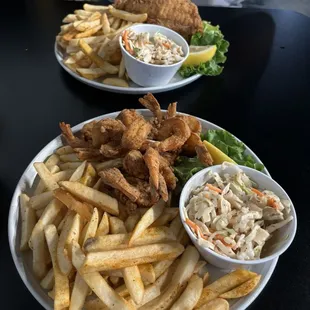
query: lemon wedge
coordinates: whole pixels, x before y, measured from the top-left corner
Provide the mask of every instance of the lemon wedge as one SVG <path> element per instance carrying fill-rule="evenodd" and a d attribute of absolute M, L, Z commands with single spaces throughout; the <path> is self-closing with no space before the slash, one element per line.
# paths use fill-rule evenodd
<path fill-rule="evenodd" d="M 190 46 L 189 55 L 182 65 L 186 66 L 193 65 L 198 65 L 201 63 L 207 62 L 211 60 L 214 56 L 218 47 L 215 45 L 210 45 L 212 46 Z"/>
<path fill-rule="evenodd" d="M 207 141 L 204 140 L 203 142 L 207 148 L 213 159 L 213 164 L 216 165 L 221 164 L 224 162 L 228 162 L 236 164 L 236 162 L 229 157 L 219 149 L 212 144 Z"/>

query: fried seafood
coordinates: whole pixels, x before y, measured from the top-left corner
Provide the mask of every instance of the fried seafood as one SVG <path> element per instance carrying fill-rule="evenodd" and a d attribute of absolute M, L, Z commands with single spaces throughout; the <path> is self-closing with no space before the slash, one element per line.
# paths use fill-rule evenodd
<path fill-rule="evenodd" d="M 149 93 L 143 97 L 139 99 L 139 101 L 143 106 L 151 111 L 156 119 L 157 119 L 160 124 L 162 120 L 162 113 L 161 108 L 156 98 L 150 93 Z"/>
<path fill-rule="evenodd" d="M 99 176 L 102 178 L 102 182 L 120 191 L 132 201 L 134 202 L 138 199 L 140 195 L 140 191 L 133 186 L 128 183 L 128 182 L 118 168 L 110 168 L 99 172 Z"/>
<path fill-rule="evenodd" d="M 137 150 L 133 150 L 128 152 L 124 158 L 123 163 L 123 167 L 126 173 L 129 175 L 142 179 L 144 179 L 148 177 L 148 169 L 145 163 L 143 156 L 141 152 Z"/>
<path fill-rule="evenodd" d="M 125 131 L 122 137 L 121 143 L 123 147 L 124 148 L 130 150 L 139 150 L 141 147 L 143 143 L 147 138 L 152 128 L 151 124 L 148 122 L 143 118 L 139 118 L 129 125 L 129 126 Z"/>
<path fill-rule="evenodd" d="M 181 148 L 190 136 L 191 131 L 188 125 L 182 120 L 178 118 L 170 118 L 163 121 L 158 133 L 157 137 L 161 142 L 158 147 L 159 151 L 162 152 L 177 150 Z"/>
<path fill-rule="evenodd" d="M 146 165 L 148 168 L 150 176 L 150 185 L 154 186 L 154 187 L 157 191 L 159 187 L 159 176 L 160 160 L 159 158 L 160 156 L 157 150 L 154 149 L 150 147 L 151 148 L 148 148 L 144 156 L 144 160 Z"/>
<path fill-rule="evenodd" d="M 73 134 L 69 124 L 59 123 L 64 137 L 72 148 L 71 151 L 77 154 L 68 154 L 71 161 L 93 161 L 101 181 L 95 185 L 99 191 L 108 193 L 116 198 L 122 203 L 124 211 L 128 214 L 132 214 L 140 207 L 146 208 L 151 207 L 161 199 L 167 202 L 172 190 L 176 189 L 177 181 L 173 168 L 179 155 L 185 155 L 191 157 L 197 156 L 204 165 L 209 166 L 214 161 L 200 138 L 201 125 L 198 119 L 189 115 L 177 114 L 177 102 L 170 103 L 166 113 L 162 112 L 159 104 L 155 97 L 150 93 L 139 99 L 141 104 L 152 112 L 152 117 L 145 118 L 134 109 L 123 109 L 115 119 L 108 118 L 97 121 L 93 121 L 84 125 L 81 131 L 81 137 Z"/>
<path fill-rule="evenodd" d="M 128 127 L 136 120 L 143 117 L 139 114 L 138 114 L 136 110 L 132 109 L 125 109 L 120 112 L 116 119 L 121 121 L 126 127 Z"/>

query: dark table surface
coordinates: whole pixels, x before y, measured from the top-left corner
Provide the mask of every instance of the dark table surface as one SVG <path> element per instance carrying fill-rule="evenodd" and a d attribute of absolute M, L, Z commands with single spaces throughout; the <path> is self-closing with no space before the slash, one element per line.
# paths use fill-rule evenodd
<path fill-rule="evenodd" d="M 250 309 L 309 309 L 310 299 L 310 211 L 306 186 L 310 172 L 309 157 L 305 150 L 309 143 L 310 120 L 310 19 L 298 13 L 276 10 L 232 9 L 202 7 L 200 11 L 203 18 L 220 25 L 224 34 L 231 44 L 224 73 L 217 78 L 203 78 L 181 89 L 157 95 L 158 100 L 165 109 L 171 101 L 178 101 L 179 110 L 199 116 L 226 128 L 252 148 L 265 164 L 274 178 L 285 188 L 293 200 L 298 216 L 298 230 L 294 243 L 280 260 L 270 281 L 262 293 L 252 305 Z M 0 265 L 2 309 L 41 309 L 39 305 L 27 290 L 19 277 L 10 255 L 7 238 L 7 218 L 11 196 L 22 173 L 37 152 L 59 133 L 58 122 L 63 120 L 73 125 L 96 116 L 128 107 L 138 108 L 138 96 L 112 94 L 91 88 L 75 80 L 60 68 L 55 59 L 53 50 L 54 38 L 65 15 L 80 7 L 81 3 L 36 0 L 19 2 L 6 1 L 0 12 L 0 32 L 2 40 L 0 47 L 1 76 L 0 91 L 0 210 L 1 214 Z"/>

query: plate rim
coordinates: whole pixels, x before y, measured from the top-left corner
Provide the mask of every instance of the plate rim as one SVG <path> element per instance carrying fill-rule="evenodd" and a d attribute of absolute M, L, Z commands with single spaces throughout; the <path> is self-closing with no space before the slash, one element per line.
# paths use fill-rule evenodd
<path fill-rule="evenodd" d="M 20 262 L 15 249 L 16 243 L 13 242 L 13 237 L 19 238 L 14 230 L 15 225 L 10 225 L 19 221 L 20 214 L 19 211 L 19 203 L 14 203 L 19 201 L 19 196 L 24 179 L 32 167 L 33 170 L 33 164 L 40 155 L 51 147 L 53 143 L 61 143 L 61 135 L 58 135 L 44 146 L 34 157 L 28 165 L 20 177 L 13 194 L 10 204 L 8 219 L 8 238 L 10 250 L 16 269 L 24 284 L 32 295 L 41 305 L 45 309 L 50 309 L 48 304 L 41 296 L 39 292 L 27 278 L 22 262 Z M 260 284 L 251 295 L 246 298 L 240 306 L 237 305 L 239 310 L 244 310 L 255 300 L 265 287 L 272 275 L 277 264 L 279 256 L 272 260 L 268 270 Z M 85 123 L 105 118 L 113 118 L 121 112 L 119 111 L 101 115 L 84 121 L 71 128 L 74 133 L 81 129 Z M 236 139 L 244 144 L 247 152 L 249 152 L 259 163 L 263 163 L 256 154 L 242 141 L 233 135 Z M 220 130 L 226 130 L 221 127 L 211 122 L 198 117 L 196 118 L 207 126 L 213 126 Z M 137 109 L 135 110 L 145 116 L 151 116 L 152 114 L 148 109 Z M 271 177 L 270 173 L 264 168 L 264 173 Z M 16 219 L 13 217 L 16 211 L 18 215 Z M 179 112 L 179 114 L 188 115 L 187 113 Z M 161 111 L 165 112 L 168 110 L 163 110 Z M 268 262 L 263 264 L 263 265 L 268 264 Z M 242 301 L 241 298 L 238 303 Z"/>
<path fill-rule="evenodd" d="M 131 87 L 127 88 L 108 85 L 91 80 L 85 78 L 80 76 L 74 72 L 64 65 L 63 60 L 62 53 L 58 47 L 57 41 L 54 44 L 54 51 L 57 61 L 64 70 L 77 80 L 87 85 L 98 89 L 116 93 L 131 94 L 143 94 L 148 92 L 157 93 L 173 90 L 188 85 L 203 76 L 200 74 L 196 74 L 190 77 L 186 78 L 174 83 L 170 83 L 166 85 L 161 86 L 145 87 Z"/>

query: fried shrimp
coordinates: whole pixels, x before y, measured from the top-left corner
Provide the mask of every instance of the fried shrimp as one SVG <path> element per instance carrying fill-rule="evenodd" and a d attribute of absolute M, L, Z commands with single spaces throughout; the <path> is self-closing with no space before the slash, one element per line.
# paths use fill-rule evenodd
<path fill-rule="evenodd" d="M 192 157 L 196 155 L 196 151 L 195 147 L 201 143 L 201 139 L 199 134 L 192 132 L 190 136 L 184 145 L 182 149 L 182 151 L 184 154 L 184 155 Z"/>
<path fill-rule="evenodd" d="M 157 137 L 161 142 L 158 147 L 158 150 L 161 152 L 174 151 L 180 149 L 188 139 L 191 133 L 189 126 L 182 120 L 178 118 L 169 118 L 171 119 L 164 120 L 158 132 L 158 136 Z"/>
<path fill-rule="evenodd" d="M 125 151 L 119 143 L 118 141 L 111 141 L 105 144 L 102 144 L 100 148 L 100 152 L 104 157 L 109 158 L 118 158 L 123 156 Z"/>
<path fill-rule="evenodd" d="M 159 174 L 159 193 L 162 198 L 165 202 L 167 202 L 169 198 L 168 192 L 167 185 L 164 178 L 162 174 Z"/>
<path fill-rule="evenodd" d="M 100 120 L 101 126 L 100 130 L 102 134 L 107 135 L 109 140 L 113 140 L 120 141 L 124 132 L 126 128 L 124 124 L 119 120 L 107 118 L 101 121 Z"/>
<path fill-rule="evenodd" d="M 205 145 L 201 142 L 200 144 L 196 145 L 195 149 L 197 154 L 198 159 L 204 164 L 208 166 L 211 166 L 213 164 L 213 160 L 210 153 L 209 152 Z"/>
<path fill-rule="evenodd" d="M 177 115 L 176 117 L 183 120 L 189 127 L 192 133 L 193 132 L 199 134 L 200 134 L 202 129 L 200 121 L 195 117 L 190 115 Z"/>
<path fill-rule="evenodd" d="M 150 177 L 149 181 L 150 183 L 150 185 L 154 186 L 155 189 L 158 190 L 159 184 L 159 176 L 160 160 L 159 158 L 160 156 L 157 150 L 154 149 L 150 147 L 151 148 L 148 148 L 143 158 L 144 158 L 145 163 L 148 168 Z"/>
<path fill-rule="evenodd" d="M 75 148 L 74 150 L 77 154 L 77 156 L 79 159 L 85 161 L 83 160 L 93 161 L 104 160 L 105 158 L 100 152 L 98 149 L 88 148 Z"/>
<path fill-rule="evenodd" d="M 126 127 L 129 127 L 133 122 L 139 118 L 142 118 L 142 116 L 135 111 L 137 110 L 131 109 L 126 109 L 122 110 L 116 118 L 116 119 L 121 121 Z"/>
<path fill-rule="evenodd" d="M 82 134 L 84 139 L 87 140 L 92 140 L 92 131 L 93 127 L 96 123 L 96 121 L 91 121 L 93 122 L 90 122 L 84 125 L 82 129 L 81 128 L 81 132 Z"/>
<path fill-rule="evenodd" d="M 174 103 L 170 103 L 168 107 L 166 115 L 166 119 L 175 117 L 177 112 L 177 102 L 172 102 Z"/>
<path fill-rule="evenodd" d="M 162 176 L 163 176 L 165 181 L 168 188 L 168 189 L 173 190 L 176 188 L 176 184 L 177 180 L 174 174 L 172 169 L 170 167 L 166 166 L 161 171 Z"/>
<path fill-rule="evenodd" d="M 141 152 L 137 150 L 133 150 L 129 152 L 128 152 L 124 158 L 123 161 L 123 167 L 126 172 L 130 175 L 138 178 L 143 179 L 147 178 L 149 174 L 148 169 L 144 161 L 143 156 Z"/>
<path fill-rule="evenodd" d="M 80 148 L 89 147 L 89 142 L 79 138 L 73 135 L 70 124 L 67 124 L 63 122 L 60 122 L 59 125 L 63 135 L 69 145 L 73 148 Z"/>
<path fill-rule="evenodd" d="M 122 137 L 121 143 L 123 147 L 123 148 L 131 150 L 139 150 L 141 147 L 143 143 L 147 138 L 152 128 L 151 124 L 146 121 L 142 118 L 139 118 L 131 124 L 125 131 Z"/>
<path fill-rule="evenodd" d="M 156 98 L 150 93 L 149 93 L 142 98 L 139 98 L 139 101 L 143 106 L 151 111 L 156 119 L 157 119 L 160 124 L 162 120 L 162 112 L 159 104 Z"/>
<path fill-rule="evenodd" d="M 102 182 L 120 191 L 132 201 L 135 202 L 137 201 L 140 195 L 140 191 L 133 186 L 128 183 L 128 182 L 118 168 L 110 168 L 99 172 L 99 176 L 102 178 Z"/>

